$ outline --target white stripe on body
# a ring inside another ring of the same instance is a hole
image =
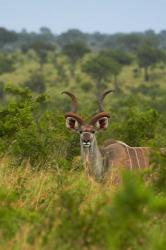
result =
[[[130,155],[129,148],[128,150],[129,146],[127,144],[121,141],[116,141],[119,143],[124,146],[125,146],[126,149],[128,154],[130,166],[130,170],[132,170],[133,169],[131,156]]]
[[[133,147],[136,157],[138,164],[139,170],[141,168],[140,165],[139,156],[138,158],[137,149],[134,147]]]

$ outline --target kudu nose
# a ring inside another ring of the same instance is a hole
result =
[[[82,135],[82,140],[83,144],[85,147],[89,147],[91,144],[91,137],[90,133],[84,132]]]
[[[82,140],[85,142],[89,142],[91,138],[90,133],[84,132],[82,136]]]
[[[87,143],[87,142],[91,141],[88,139],[84,139],[83,141]]]

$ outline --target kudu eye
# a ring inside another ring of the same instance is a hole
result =
[[[80,130],[79,133],[82,134],[84,132]]]

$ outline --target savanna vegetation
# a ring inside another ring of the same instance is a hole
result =
[[[164,154],[160,154],[157,149],[166,147],[166,43],[166,31],[161,31],[158,35],[151,31],[140,33],[105,35],[97,33],[93,34],[85,34],[77,30],[71,30],[58,36],[54,35],[49,29],[42,27],[39,33],[29,33],[25,31],[18,33],[0,27],[0,198],[0,249],[25,250],[37,249],[64,250],[94,249],[101,250],[165,250],[166,240],[166,158]],[[105,108],[111,115],[109,128],[98,136],[99,146],[107,138],[121,140],[132,146],[150,146],[157,150],[151,160],[151,168],[136,172],[122,172],[120,184],[116,184],[110,179],[108,183],[102,185],[88,179],[84,172],[80,159],[79,136],[71,133],[65,128],[64,113],[70,110],[71,101],[60,93],[65,90],[69,90],[75,93],[79,100],[79,113],[88,120],[98,109],[97,98],[104,89],[114,89],[115,93],[105,99]]]

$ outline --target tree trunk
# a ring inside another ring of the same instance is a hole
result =
[[[71,63],[71,76],[73,80],[75,80],[76,74],[76,67],[75,63]]]
[[[148,67],[145,67],[144,70],[144,81],[148,82],[149,80],[149,76]]]
[[[102,80],[101,79],[97,81],[96,86],[96,94],[97,98],[100,98],[101,93],[103,89],[102,86]]]
[[[45,63],[39,62],[39,71],[42,72],[43,72],[44,64]]]
[[[116,92],[120,92],[120,89],[118,81],[117,75],[114,75],[114,87]]]

